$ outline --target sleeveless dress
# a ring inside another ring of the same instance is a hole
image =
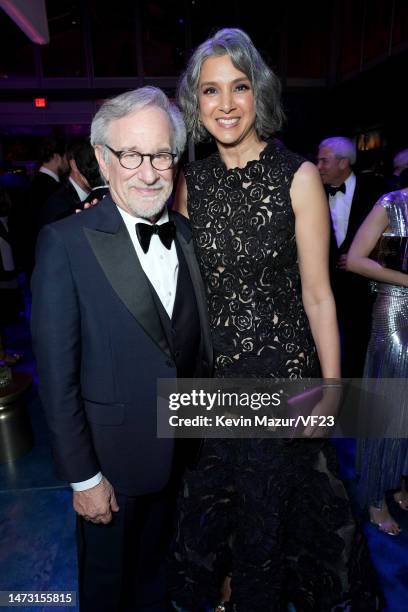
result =
[[[376,581],[361,534],[356,530],[344,486],[336,475],[336,460],[333,448],[323,440],[207,439],[196,469],[187,472],[179,499],[178,524],[170,581],[174,588],[172,598],[181,609],[191,612],[203,611],[220,600],[220,586],[227,575],[231,576],[232,596],[229,607],[236,612],[286,611],[289,601],[295,605],[297,611],[380,610]],[[294,174],[304,160],[270,140],[257,160],[249,162],[245,167],[227,170],[217,153],[186,168],[188,206],[197,256],[206,288],[215,359],[215,377],[255,377],[298,378],[319,376],[319,366],[315,347],[302,303],[293,213],[289,191]]]
[[[373,307],[371,335],[365,364],[364,377],[370,379],[408,378],[408,287],[377,282],[373,282],[372,287],[377,296]],[[362,440],[359,444],[358,463],[357,467],[360,473],[359,492],[360,501],[363,507],[371,505],[379,507],[386,491],[400,488],[401,478],[408,475],[408,439],[383,438]],[[408,194],[398,191],[385,194],[378,203],[386,209],[390,228],[382,235],[388,236],[408,237]],[[398,406],[401,420],[400,431],[406,429],[406,417],[408,409],[408,398],[402,387],[399,391],[397,385],[391,389],[393,403]],[[369,384],[372,391],[373,380],[369,380]]]

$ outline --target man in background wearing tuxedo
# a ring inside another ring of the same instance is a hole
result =
[[[157,438],[156,411],[157,378],[206,377],[211,373],[212,356],[205,295],[187,221],[182,216],[167,210],[166,204],[172,192],[175,167],[187,140],[181,113],[158,88],[145,87],[104,102],[91,125],[91,138],[102,173],[109,183],[110,194],[95,207],[44,227],[39,237],[33,283],[32,333],[39,374],[39,391],[50,429],[59,478],[72,483],[74,508],[78,515],[79,585],[81,612],[163,612],[169,609],[165,599],[164,559],[171,531],[180,465],[175,461],[174,440]]]
[[[88,139],[79,137],[74,139],[68,144],[66,153],[69,170],[68,180],[57,190],[51,195],[39,211],[38,220],[39,229],[45,225],[64,218],[74,213],[76,209],[81,208],[91,189],[86,178],[82,173],[80,169],[84,165],[86,167],[94,156],[94,151]]]
[[[365,358],[370,332],[372,299],[370,292],[369,281],[359,275],[346,271],[345,264],[348,250],[359,227],[383,191],[383,183],[372,177],[358,176],[351,170],[356,161],[356,146],[350,139],[343,137],[330,137],[320,142],[317,165],[328,195],[331,220],[330,267],[332,286],[335,298],[342,342],[342,375],[346,377],[362,377]]]
[[[30,278],[33,271],[35,246],[39,228],[38,221],[40,212],[49,198],[61,187],[63,178],[67,175],[69,168],[66,156],[66,144],[62,139],[54,137],[46,137],[40,142],[39,151],[39,169],[33,178],[28,189],[26,196],[13,216],[15,223],[15,233],[17,240],[17,255],[20,263],[28,278]]]

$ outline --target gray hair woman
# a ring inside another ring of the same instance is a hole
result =
[[[193,140],[197,143],[211,139],[211,136],[200,120],[199,113],[198,87],[202,65],[208,57],[229,55],[234,66],[248,77],[253,87],[256,113],[255,128],[259,137],[267,137],[281,129],[285,117],[281,103],[281,84],[278,78],[265,62],[247,34],[241,30],[232,28],[227,28],[218,31],[214,36],[203,43],[195,50],[180,81],[178,91],[178,100],[182,109],[188,133]]]
[[[220,30],[196,49],[179,84],[179,100],[190,136],[197,142],[211,138],[219,150],[208,158],[190,164],[181,175],[176,196],[176,209],[190,218],[195,248],[206,288],[215,359],[215,378],[299,378],[321,376],[331,379],[340,377],[339,343],[335,307],[328,276],[329,219],[327,202],[316,167],[269,137],[281,128],[283,117],[279,81],[244,32],[229,28]],[[179,521],[174,561],[174,601],[184,609],[202,611],[207,603],[220,612],[229,608],[234,611],[286,609],[290,601],[299,609],[327,610],[353,602],[354,609],[379,609],[377,585],[368,561],[363,562],[357,576],[348,574],[349,557],[363,558],[353,543],[355,527],[345,490],[331,466],[335,465],[334,449],[328,442],[305,440],[289,446],[284,440],[252,439],[234,440],[214,439],[205,440],[196,470],[187,473],[179,500]],[[330,414],[337,404],[338,392],[333,384],[327,384],[313,414]],[[304,435],[314,435],[309,427]],[[339,516],[339,503],[345,511]]]

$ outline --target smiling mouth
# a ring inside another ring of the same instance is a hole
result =
[[[228,128],[233,127],[238,124],[240,117],[235,117],[237,118],[218,118],[216,119],[217,123],[223,127]]]
[[[159,193],[160,189],[149,189],[143,188],[134,187],[130,188],[133,189],[140,195],[147,198],[151,198],[155,197]]]

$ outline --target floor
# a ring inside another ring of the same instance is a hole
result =
[[[35,384],[28,398],[28,408],[34,432],[35,444],[30,453],[13,462],[0,465],[0,590],[76,591],[76,560],[74,534],[75,526],[74,514],[71,508],[71,491],[55,478],[46,426]],[[364,527],[374,563],[378,570],[387,601],[387,612],[402,612],[408,609],[408,513],[404,513],[394,504],[391,509],[403,528],[403,532],[397,537],[391,537],[381,533],[371,524],[365,522]],[[7,328],[8,347],[24,353],[24,360],[15,368],[32,371],[36,383],[35,365],[30,346],[28,327],[25,317],[16,324]],[[350,439],[337,442],[343,476],[350,491],[351,498],[355,500],[354,443]],[[19,610],[61,610],[61,608],[45,607],[19,607]],[[79,609],[75,607],[66,608],[73,611]]]

